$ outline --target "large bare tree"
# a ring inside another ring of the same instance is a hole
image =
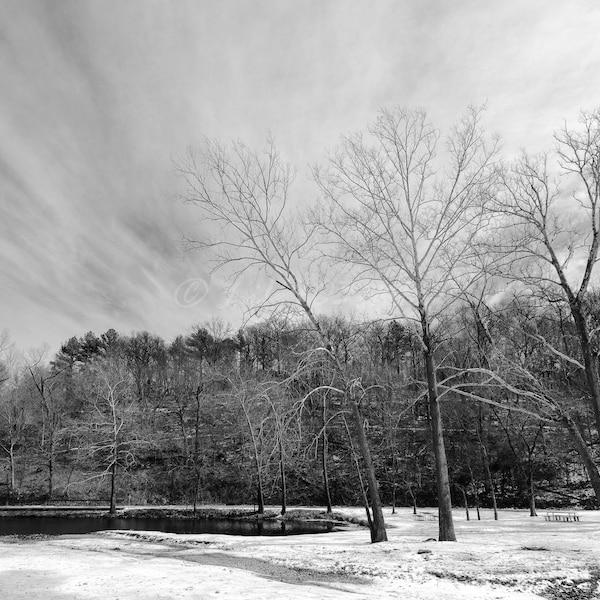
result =
[[[108,475],[110,480],[109,514],[116,515],[119,468],[124,470],[135,461],[133,448],[140,442],[132,433],[126,431],[134,420],[135,403],[132,392],[133,382],[124,360],[119,358],[111,358],[93,362],[91,370],[91,387],[89,391],[90,411],[90,431],[87,437],[87,452],[96,458],[104,467],[104,471],[95,477],[103,478]]]
[[[314,304],[322,288],[319,281],[319,268],[311,259],[311,247],[314,242],[314,229],[301,225],[289,196],[294,174],[290,166],[282,161],[271,140],[262,152],[255,152],[237,141],[226,147],[206,139],[203,148],[199,153],[191,152],[177,168],[187,183],[186,201],[200,209],[203,224],[208,224],[214,236],[201,231],[201,236],[186,240],[194,248],[211,252],[215,268],[228,270],[234,284],[252,271],[254,285],[271,289],[255,309],[276,310],[283,307],[298,311],[308,319],[337,374],[336,389],[346,400],[355,427],[368,485],[372,514],[370,521],[372,542],[386,541],[387,537],[376,476],[359,406],[362,387],[350,373],[338,355],[315,311]]]
[[[439,540],[455,540],[442,419],[438,397],[435,330],[442,317],[469,287],[475,277],[472,242],[485,217],[482,207],[492,192],[496,176],[497,139],[487,141],[480,125],[482,110],[470,107],[442,144],[440,133],[432,126],[424,112],[399,109],[382,110],[367,132],[343,137],[339,147],[331,153],[325,166],[315,168],[314,175],[323,193],[325,204],[315,218],[332,250],[330,255],[351,268],[350,287],[386,304],[393,315],[411,319],[416,323],[424,364],[436,469],[439,509]]]
[[[523,154],[508,167],[503,178],[503,192],[492,205],[499,233],[494,240],[494,250],[504,257],[500,274],[515,282],[519,293],[533,295],[537,302],[549,306],[565,305],[572,321],[579,348],[579,353],[572,353],[545,336],[537,335],[557,361],[581,369],[587,384],[589,404],[595,416],[596,436],[600,430],[600,379],[598,369],[598,329],[590,326],[590,295],[597,284],[595,271],[600,245],[600,109],[590,113],[582,113],[578,129],[571,129],[566,125],[555,134],[556,152],[537,155]],[[561,406],[568,430],[577,437],[577,432],[569,413],[569,406]],[[589,475],[599,482],[597,468]]]

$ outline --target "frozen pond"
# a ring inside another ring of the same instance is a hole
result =
[[[333,530],[333,524],[325,522],[292,522],[245,520],[207,519],[140,518],[80,517],[23,517],[1,516],[0,521],[0,535],[21,535],[44,534],[48,535],[81,534],[105,530],[132,530],[155,531],[184,534],[221,534],[255,536],[272,536],[326,533]]]

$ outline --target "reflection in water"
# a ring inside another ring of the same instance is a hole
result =
[[[325,533],[332,530],[333,524],[325,522],[313,522],[309,523],[254,520],[198,519],[180,519],[164,518],[160,519],[138,518],[131,519],[100,517],[0,517],[0,535],[20,535],[43,534],[52,535],[89,533],[104,530],[127,530],[158,531],[185,534],[198,534],[202,533],[215,534],[261,536],[293,535],[313,533]]]

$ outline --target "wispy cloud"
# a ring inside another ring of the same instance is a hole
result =
[[[180,184],[173,174],[172,159],[204,135],[221,138],[240,137],[256,145],[272,130],[283,152],[298,164],[302,195],[315,193],[301,181],[305,165],[316,161],[341,133],[364,127],[381,105],[425,106],[440,125],[448,125],[468,102],[489,101],[489,126],[502,132],[510,149],[532,144],[536,150],[550,143],[550,134],[563,117],[572,118],[580,107],[590,108],[596,103],[600,53],[597,34],[600,12],[596,2],[583,0],[572,3],[550,1],[483,3],[474,1],[401,3],[389,0],[373,3],[355,0],[285,2],[228,0],[197,1],[5,0],[0,5],[0,326],[7,326],[21,346],[58,342],[87,331],[148,329],[169,337],[221,310],[223,314],[223,285],[213,284],[201,303],[182,309],[175,296],[178,286],[190,277],[208,278],[206,264],[183,255],[178,228],[194,229],[201,237],[204,225],[189,223],[193,213],[172,201]]]

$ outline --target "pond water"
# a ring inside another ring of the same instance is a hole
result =
[[[130,530],[157,531],[184,534],[197,534],[201,533],[254,536],[258,535],[269,536],[294,535],[314,533],[326,533],[333,530],[333,524],[325,522],[312,522],[308,523],[296,522],[227,520],[223,519],[207,519],[137,518],[131,519],[100,517],[7,517],[0,516],[0,535],[21,535],[44,534],[49,535],[82,534],[106,530]]]

